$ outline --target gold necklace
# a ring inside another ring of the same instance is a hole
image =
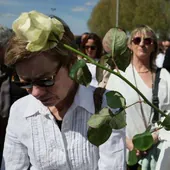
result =
[[[151,70],[146,70],[148,71],[140,71],[137,73],[147,73]]]

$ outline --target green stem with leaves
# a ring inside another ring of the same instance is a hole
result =
[[[147,104],[153,108],[163,116],[167,117],[167,115],[163,112],[160,110],[147,99],[134,85],[123,76],[121,74],[114,71],[98,63],[94,60],[88,56],[77,50],[68,45],[64,44],[63,44],[65,48],[66,48],[76,53],[86,59],[91,63],[97,66],[98,67],[102,68],[102,69],[107,71],[117,76],[123,80],[141,96]]]

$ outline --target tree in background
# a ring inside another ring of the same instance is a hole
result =
[[[159,36],[161,40],[169,37],[170,27],[170,1],[164,0],[131,0],[119,0],[119,26],[127,31],[131,31],[132,29],[138,25],[145,24],[146,24],[153,28]],[[116,0],[99,0],[98,4],[95,6],[88,21],[88,26],[91,32],[96,32],[99,36],[103,37],[108,30],[113,27],[115,27],[116,19]]]
[[[91,31],[92,32],[96,33],[101,37],[103,37],[108,30],[114,26],[115,20],[115,13],[114,15],[115,9],[111,7],[116,5],[115,1],[109,0],[100,0],[99,2],[94,8],[92,12],[89,20],[88,21],[88,26]]]

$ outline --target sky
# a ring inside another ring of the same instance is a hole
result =
[[[63,19],[69,26],[73,33],[77,35],[81,35],[82,33],[90,31],[88,29],[87,22],[89,18],[93,8],[99,0],[0,0],[0,25],[2,25],[11,28],[12,26],[12,22],[23,12],[28,12],[32,10],[35,10],[43,13],[48,15],[52,14],[57,16]]]

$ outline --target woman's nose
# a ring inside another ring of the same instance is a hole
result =
[[[141,39],[140,43],[139,44],[140,46],[144,46],[144,39]]]
[[[88,48],[88,52],[91,52],[92,51],[91,48]]]
[[[90,48],[85,49],[88,51],[90,51]]]
[[[38,98],[44,95],[45,92],[43,87],[38,86],[34,86],[34,84],[30,92],[35,98]]]

